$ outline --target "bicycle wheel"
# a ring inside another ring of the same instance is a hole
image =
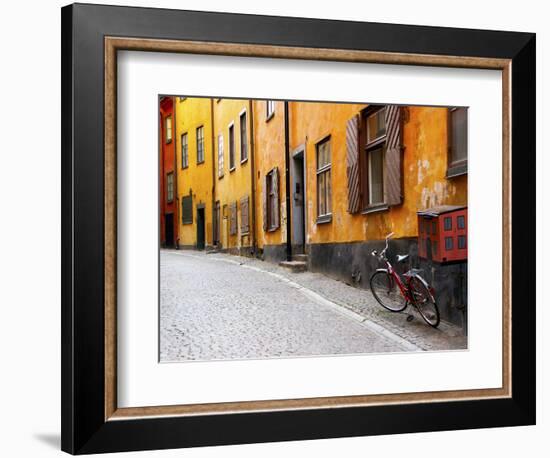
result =
[[[370,285],[371,291],[378,303],[388,310],[394,312],[398,312],[406,309],[407,303],[393,277],[384,270],[374,272],[370,279]]]
[[[436,303],[432,295],[424,282],[419,277],[411,277],[409,284],[409,290],[415,306],[426,323],[434,328],[438,326],[440,322],[440,314]]]

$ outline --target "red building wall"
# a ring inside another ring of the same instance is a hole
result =
[[[159,105],[160,112],[159,119],[159,178],[160,236],[160,240],[161,246],[177,246],[178,236],[178,222],[177,190],[176,186],[177,179],[175,167],[176,158],[175,153],[176,136],[175,135],[175,123],[174,102],[173,97],[161,97]],[[173,180],[173,198],[171,202],[168,201],[168,192],[167,183],[169,174],[172,174]],[[171,117],[172,131],[172,136],[171,140],[167,140],[167,118]]]

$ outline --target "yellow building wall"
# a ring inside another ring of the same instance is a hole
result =
[[[253,241],[252,235],[253,227],[253,214],[251,210],[253,206],[252,185],[251,132],[250,101],[237,99],[215,99],[213,103],[214,116],[215,158],[214,168],[215,184],[215,200],[220,202],[220,241],[223,249],[232,249],[252,246]],[[246,111],[247,124],[248,159],[241,163],[241,146],[240,115]],[[249,224],[250,230],[248,234],[241,234],[241,198],[249,196]],[[235,168],[231,172],[229,166],[229,127],[232,122],[234,126],[235,161]],[[229,204],[237,201],[237,235],[230,235]],[[218,160],[218,134],[223,134],[223,177],[219,177]]]
[[[366,105],[292,102],[290,106],[290,142],[292,150],[304,143],[305,146],[306,180],[306,243],[348,242],[383,239],[388,232],[395,232],[395,238],[418,236],[416,211],[437,205],[448,204],[467,205],[467,176],[445,179],[447,165],[447,108],[409,107],[403,130],[404,154],[403,158],[404,198],[403,204],[376,213],[364,214],[351,214],[347,212],[347,166],[346,131],[347,121],[362,110]],[[317,224],[317,199],[316,144],[330,135],[331,140],[332,168],[332,222]]]
[[[256,195],[256,226],[258,247],[262,248],[266,245],[278,245],[286,243],[286,200],[285,177],[285,145],[284,102],[275,101],[274,115],[267,120],[266,100],[257,100],[253,102],[254,118],[254,136]],[[279,188],[280,218],[279,228],[273,231],[263,231],[264,213],[263,204],[265,197],[265,183],[266,175],[276,167],[279,171]]]
[[[206,245],[212,246],[212,220],[213,174],[211,104],[211,98],[185,98],[175,97],[176,103],[176,125],[175,130],[177,174],[177,183],[179,234],[179,246],[196,246],[197,240],[197,204],[205,204],[205,241]],[[182,224],[181,206],[182,196],[188,196],[191,190],[193,197],[193,224]],[[204,125],[204,162],[197,164],[197,140],[196,129]],[[188,168],[182,168],[182,159],[181,138],[183,133],[187,133],[188,147]]]

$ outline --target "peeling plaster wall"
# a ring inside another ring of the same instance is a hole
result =
[[[409,119],[404,126],[404,135],[405,153],[404,157],[405,199],[405,205],[410,209],[423,209],[444,204],[455,205],[467,205],[467,175],[446,179],[447,163],[447,109],[432,107],[408,107]]]

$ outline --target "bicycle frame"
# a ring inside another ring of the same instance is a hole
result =
[[[386,236],[386,245],[383,251],[379,254],[375,251],[372,252],[372,255],[377,257],[385,262],[386,266],[386,269],[376,269],[379,271],[387,271],[397,284],[403,297],[404,297],[407,303],[414,304],[414,300],[411,295],[409,284],[413,276],[408,277],[407,286],[403,281],[400,276],[395,270],[385,255],[388,248],[388,240],[393,236],[393,232]],[[432,294],[431,287],[427,286]]]
[[[400,275],[396,272],[391,263],[385,258],[386,269],[378,269],[376,270],[386,271],[387,269],[388,274],[393,278],[399,288],[402,295],[408,303],[413,303],[411,295],[409,286],[405,284],[402,280]],[[409,283],[411,278],[409,277]]]

